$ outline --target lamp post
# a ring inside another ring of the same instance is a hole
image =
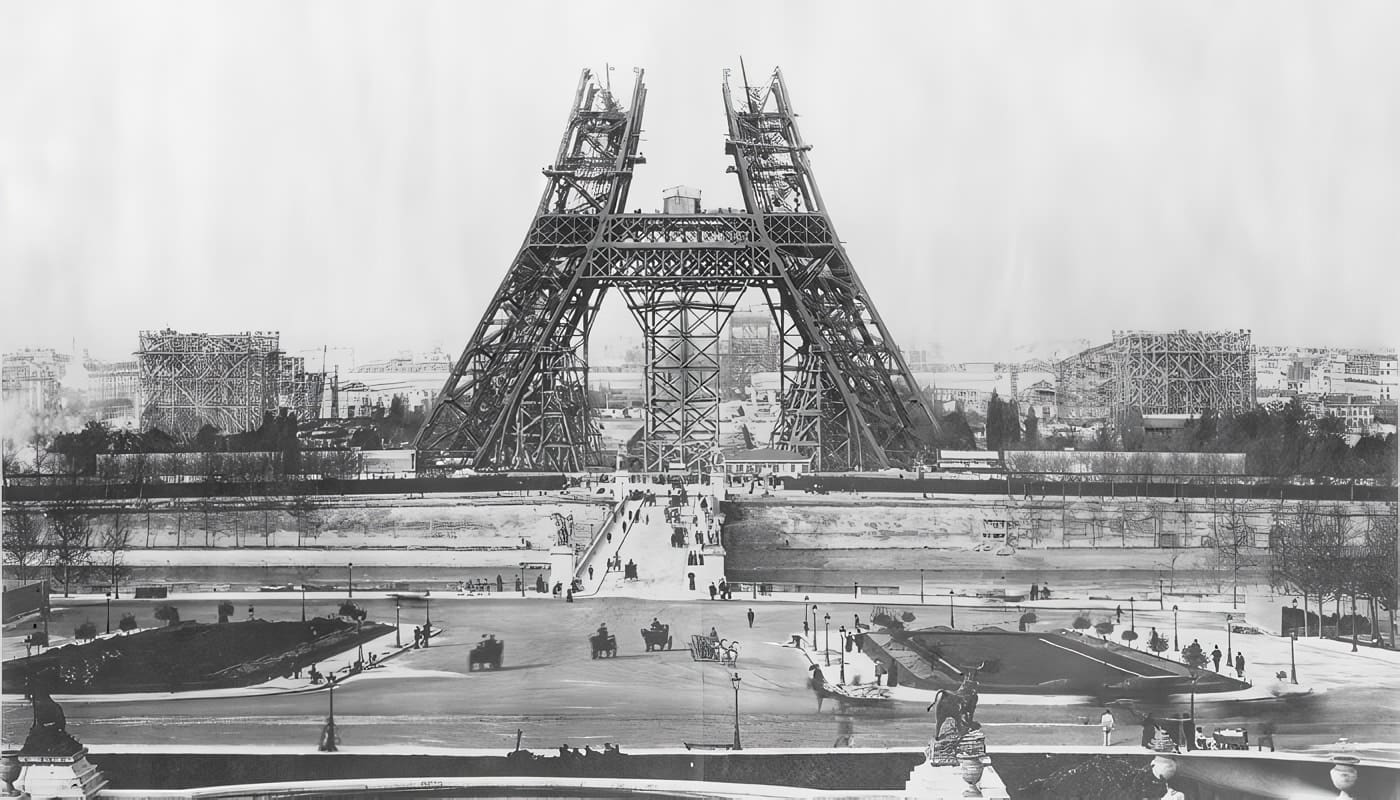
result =
[[[830,615],[828,612],[824,617],[825,628],[824,641],[825,665],[829,667],[830,663],[829,654],[830,654],[829,643],[829,629]]]
[[[1356,596],[1354,592],[1351,597],[1351,615],[1352,643],[1351,652],[1358,652],[1358,645],[1356,607]]]
[[[395,626],[396,638],[396,647],[401,647],[401,632],[400,619],[401,599],[396,596],[395,601],[396,622]]]
[[[110,634],[111,630],[110,619],[110,606],[112,597],[112,593],[110,591],[106,593],[106,633]]]
[[[1135,631],[1135,597],[1130,597],[1130,630]]]
[[[304,583],[300,585],[301,593],[301,621],[306,622],[306,586]]]
[[[429,596],[425,595],[425,625],[422,646],[428,648],[431,628],[430,605],[431,601]]]
[[[522,562],[520,566],[520,591],[522,598],[526,596],[525,583],[525,564]]]
[[[1173,606],[1173,646],[1175,651],[1179,653],[1180,651],[1178,628],[1178,615],[1179,607],[1176,605]]]
[[[1196,684],[1199,678],[1194,667],[1188,667],[1190,678],[1190,711],[1189,715],[1191,720],[1190,724],[1192,728],[1190,734],[1194,739],[1194,699]]]
[[[814,603],[812,606],[812,637],[813,649],[815,649],[816,644],[815,633],[817,621],[817,616],[818,606]]]
[[[1164,610],[1164,579],[1159,576],[1159,609]]]
[[[739,717],[739,688],[741,680],[740,675],[736,672],[731,675],[731,682],[734,690],[735,700],[734,725],[734,740],[732,750],[738,750],[742,749],[740,740]]]
[[[919,570],[920,580],[920,602],[922,606],[925,600],[924,571],[924,568]]]
[[[347,568],[348,596],[353,599],[353,563],[348,563]]]
[[[325,727],[322,734],[322,739],[317,750],[324,752],[336,752],[338,748],[336,744],[337,735],[334,717],[334,693],[335,683],[332,675],[328,682],[329,713]]]
[[[839,629],[840,641],[841,642],[839,651],[840,659],[840,682],[844,685],[845,677],[845,671],[844,654],[846,646],[846,629],[842,625]]]
[[[953,602],[954,590],[950,589],[948,593],[949,597],[949,628],[955,627],[954,616],[954,609]]]
[[[1225,621],[1226,621],[1227,643],[1226,659],[1227,663],[1233,664],[1232,645],[1232,626],[1233,614],[1226,614]]]
[[[1296,670],[1295,647],[1297,636],[1296,627],[1290,631],[1290,683],[1297,685]]]

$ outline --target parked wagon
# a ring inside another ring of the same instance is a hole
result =
[[[500,669],[502,661],[504,642],[493,637],[482,641],[475,646],[469,655],[469,671],[476,670],[478,666],[482,669]]]
[[[702,635],[692,635],[689,649],[694,661],[710,661],[723,663],[731,666],[737,661],[738,653],[738,641],[732,642],[726,639]]]
[[[648,652],[654,650],[670,650],[672,647],[672,638],[669,632],[669,625],[663,625],[659,628],[641,629],[641,634],[643,638]]]

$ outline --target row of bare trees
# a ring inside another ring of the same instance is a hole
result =
[[[96,581],[106,583],[118,597],[121,585],[131,573],[125,562],[125,554],[131,549],[132,527],[125,509],[100,512],[81,502],[63,501],[40,507],[15,504],[7,506],[1,519],[4,561],[15,579],[25,582],[47,578],[62,589],[66,597],[73,587]],[[111,516],[107,525],[97,525],[100,516]]]
[[[1400,570],[1400,553],[1397,549],[1397,506],[1393,504],[1359,519],[1339,506],[1324,508],[1316,504],[1299,504],[1288,510],[1281,510],[1275,514],[1270,536],[1272,553],[1271,580],[1276,589],[1303,594],[1305,608],[1309,599],[1316,599],[1320,610],[1325,599],[1340,603],[1349,598],[1353,609],[1359,599],[1371,601],[1394,616],[1397,604],[1397,574]]]

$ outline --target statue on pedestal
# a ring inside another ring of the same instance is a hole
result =
[[[934,700],[925,710],[935,712],[935,734],[926,751],[930,763],[936,766],[949,766],[958,764],[960,755],[981,755],[985,753],[985,745],[976,753],[962,753],[973,744],[968,742],[969,747],[961,747],[965,738],[981,741],[980,724],[973,720],[978,701],[975,672],[970,671],[964,674],[962,683],[956,691],[937,690]],[[977,731],[977,737],[969,736]]]
[[[41,688],[30,691],[30,696],[33,714],[33,721],[19,756],[63,757],[74,756],[83,751],[83,746],[66,731],[66,717],[60,706],[52,698],[47,690]]]

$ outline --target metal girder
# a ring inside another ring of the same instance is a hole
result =
[[[777,445],[815,455],[821,469],[858,469],[910,462],[931,445],[936,424],[923,396],[853,270],[822,204],[779,72],[766,87],[745,87],[743,104],[734,106],[727,79],[723,88],[730,134],[726,149],[733,156],[746,203],[744,212],[674,214],[623,213],[633,167],[644,161],[637,152],[646,91],[639,71],[628,111],[584,71],[556,161],[544,170],[547,186],[521,249],[414,443],[419,450],[463,452],[477,468],[572,470],[598,459],[598,434],[587,409],[586,338],[606,290],[619,287],[644,333],[647,356],[646,464],[653,471],[681,461],[692,472],[710,467],[718,444],[719,332],[742,291],[752,287],[765,292],[777,324],[784,395]]]
[[[787,94],[780,71],[775,71],[767,87],[745,87],[743,102],[735,104],[726,76],[724,95],[729,124],[728,152],[733,156],[747,210],[753,215],[783,276],[783,291],[793,301],[785,305],[808,352],[804,379],[785,383],[789,390],[777,435],[778,443],[816,456],[819,468],[848,469],[910,462],[931,446],[938,426],[928,404],[851,265],[825,210]],[[822,407],[821,447],[813,447],[808,432],[812,396],[840,409]],[[824,378],[818,382],[812,376],[820,365]]]

